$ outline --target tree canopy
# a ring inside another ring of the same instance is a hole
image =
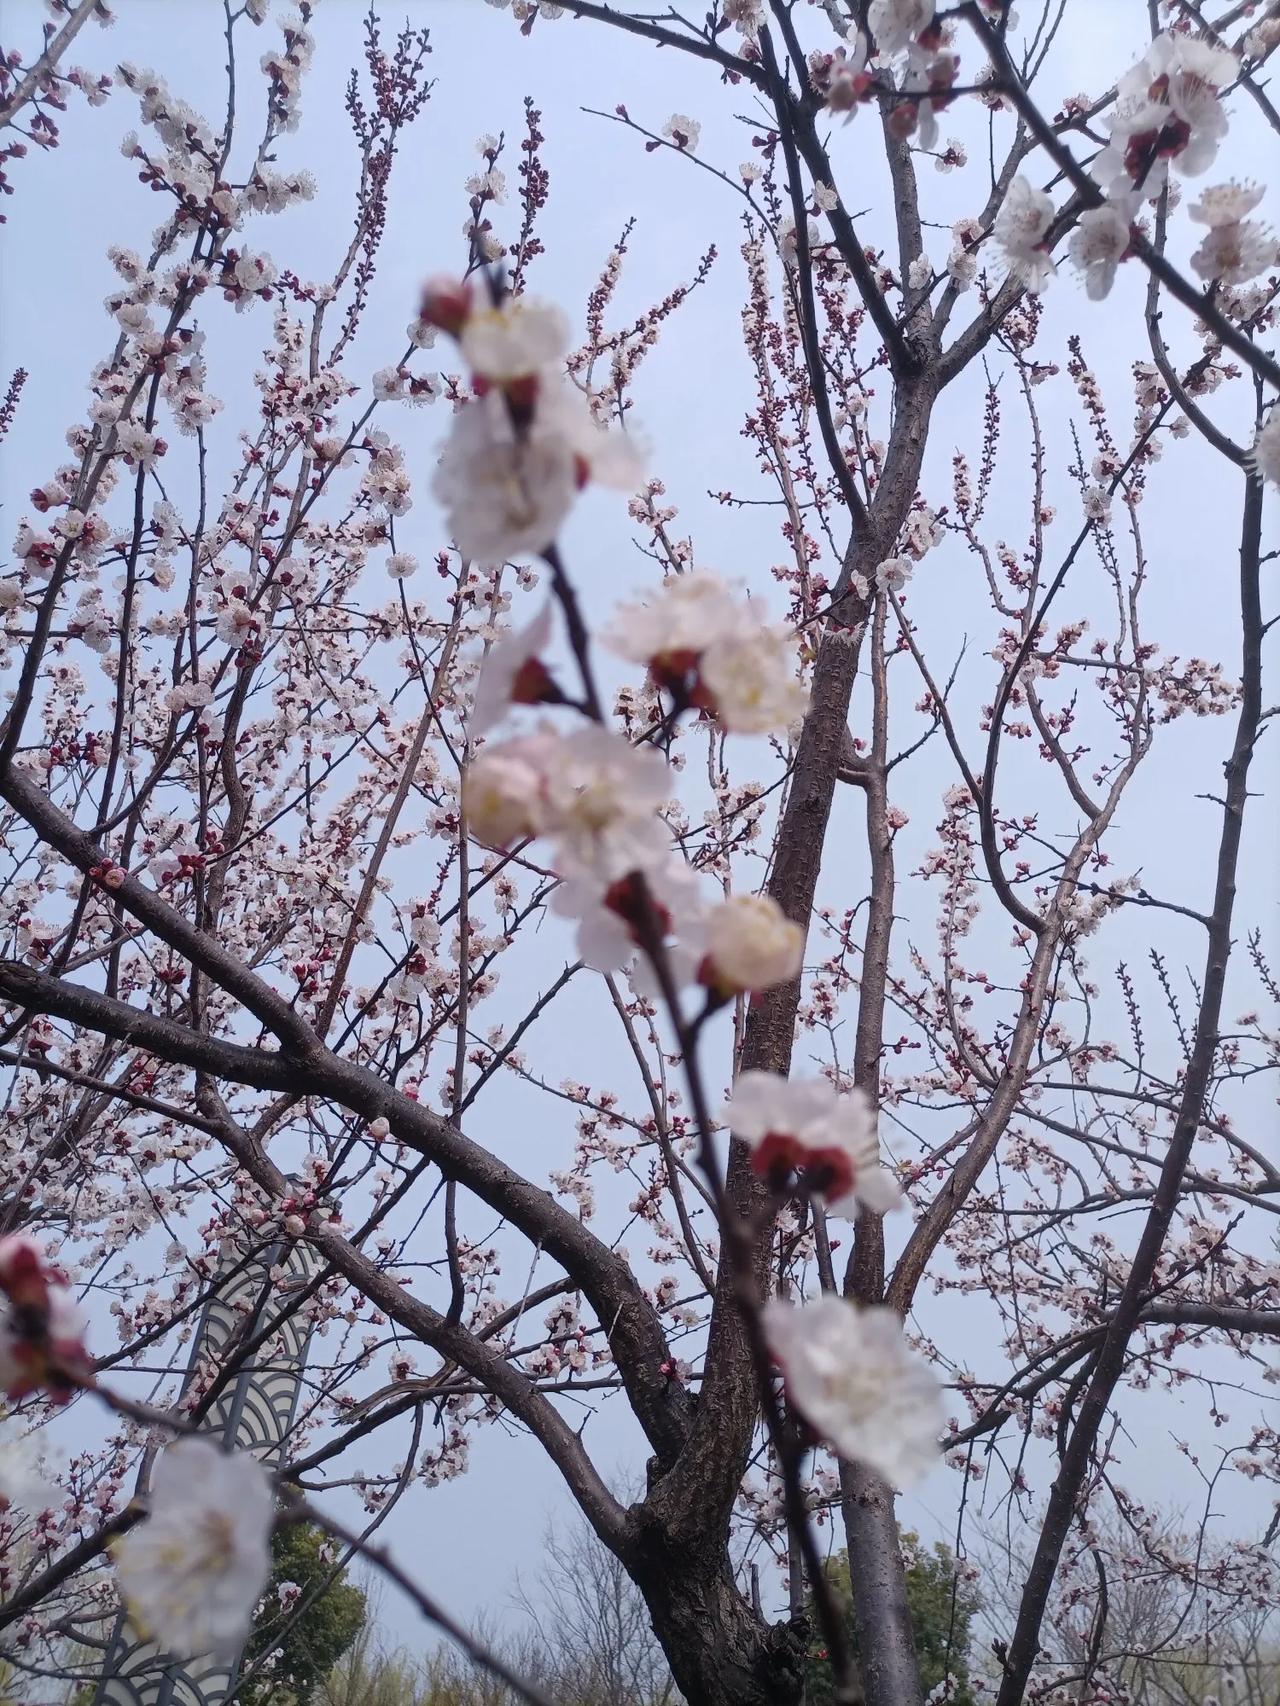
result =
[[[280,1527],[273,1536],[271,1572],[266,1594],[255,1617],[245,1652],[239,1694],[246,1706],[310,1706],[317,1687],[354,1644],[367,1622],[367,1594],[348,1580],[348,1569],[334,1564],[335,1546],[316,1526],[302,1523]]]

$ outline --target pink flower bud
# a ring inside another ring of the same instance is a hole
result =
[[[446,277],[437,277],[427,281],[423,288],[419,313],[421,320],[457,337],[471,314],[473,306],[472,290],[469,283]]]

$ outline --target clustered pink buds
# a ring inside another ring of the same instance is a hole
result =
[[[66,1402],[73,1390],[92,1379],[92,1364],[82,1341],[85,1319],[72,1293],[47,1264],[37,1243],[21,1235],[0,1238],[0,1392],[13,1401],[43,1389],[54,1402]]]
[[[318,1158],[309,1158],[308,1168],[313,1183],[281,1199],[278,1210],[282,1229],[288,1238],[303,1239],[310,1229],[341,1222],[341,1212],[333,1205],[325,1201],[321,1192],[327,1172],[326,1164]],[[262,1224],[269,1217],[263,1215]]]

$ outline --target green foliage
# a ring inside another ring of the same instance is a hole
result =
[[[317,1686],[353,1644],[365,1624],[367,1610],[365,1594],[347,1581],[345,1568],[336,1572],[324,1554],[325,1537],[318,1528],[303,1524],[278,1529],[273,1538],[273,1562],[271,1578],[244,1654],[243,1669],[247,1672],[258,1658],[272,1653],[264,1669],[241,1684],[236,1697],[247,1706],[309,1706]],[[277,1588],[291,1581],[302,1590],[293,1610],[287,1611],[280,1606]]]
[[[939,1542],[928,1548],[910,1531],[899,1535],[906,1566],[907,1595],[923,1689],[926,1694],[949,1672],[959,1685],[953,1697],[956,1706],[975,1706],[969,1683],[969,1658],[972,1620],[980,1605],[976,1592],[957,1577],[955,1560],[948,1546]],[[810,1706],[827,1706],[834,1698],[833,1675],[820,1634],[811,1644],[806,1699]],[[855,1663],[858,1656],[858,1637],[854,1621],[847,1554],[843,1551],[829,1561],[826,1572],[842,1608]],[[808,1612],[816,1629],[817,1621],[811,1604]]]

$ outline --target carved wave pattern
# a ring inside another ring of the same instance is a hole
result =
[[[251,1451],[274,1470],[283,1460],[299,1397],[310,1337],[309,1325],[292,1315],[261,1353],[255,1355],[209,1408],[204,1427],[232,1449]],[[217,1360],[234,1342],[240,1343],[273,1318],[290,1292],[302,1289],[318,1270],[319,1258],[309,1245],[297,1240],[285,1250],[278,1245],[246,1262],[242,1251],[227,1255],[224,1271],[238,1270],[208,1303],[194,1343],[184,1390],[200,1365]],[[116,1623],[92,1706],[221,1706],[232,1690],[239,1664],[207,1658],[181,1662],[172,1659],[150,1641],[141,1638],[123,1613]]]

